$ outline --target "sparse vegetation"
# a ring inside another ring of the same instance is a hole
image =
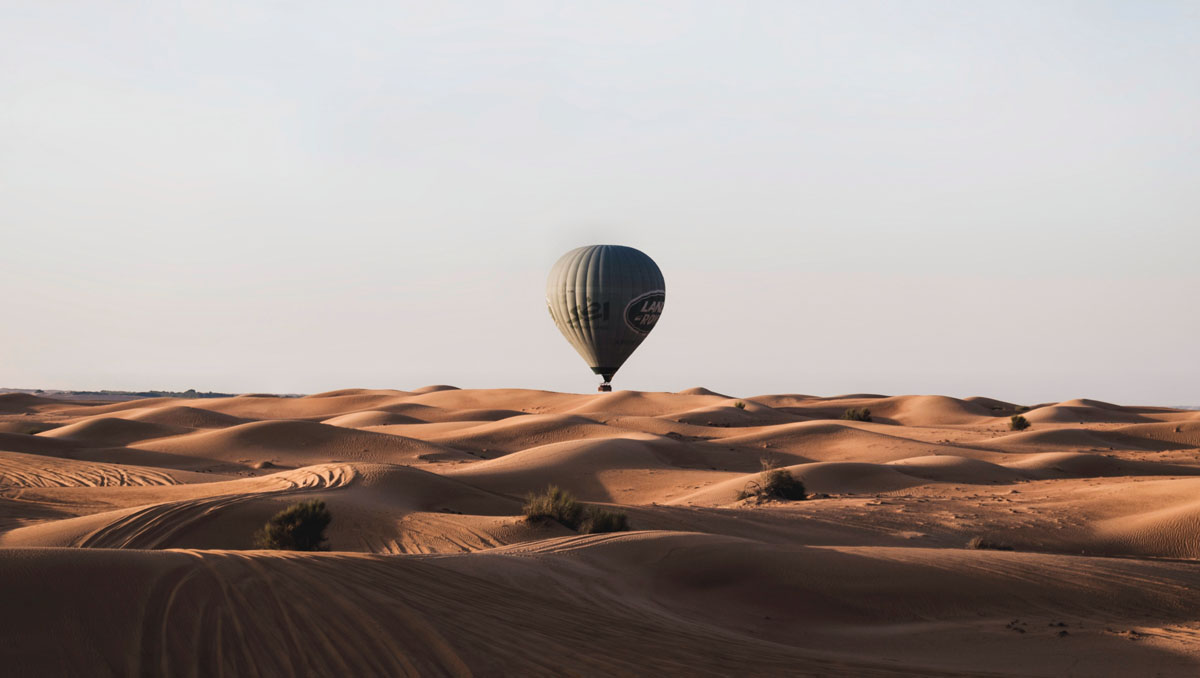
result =
[[[612,511],[590,506],[585,512],[585,517],[578,530],[585,534],[593,534],[626,531],[630,529],[628,517],[624,512]]]
[[[867,408],[852,408],[845,410],[841,418],[845,420],[868,422],[872,421],[871,416],[871,411]]]
[[[992,541],[977,535],[970,540],[967,545],[967,549],[980,550],[995,550],[1010,551],[1014,550],[1012,546],[997,542]]]
[[[333,517],[322,500],[310,500],[295,504],[276,514],[255,535],[255,545],[260,548],[278,550],[307,551],[327,551],[325,532]]]
[[[807,498],[806,487],[788,471],[784,469],[776,468],[774,462],[768,459],[762,459],[763,470],[758,480],[750,481],[738,495],[738,499],[756,498],[760,502],[772,499],[791,500],[803,500]]]
[[[740,400],[733,403],[734,407],[740,410],[744,410],[746,407],[746,403]]]
[[[1029,411],[1031,409],[1027,406],[1018,406],[1014,409],[1016,414],[1023,414]]]
[[[576,529],[582,520],[584,508],[570,493],[554,485],[549,485],[545,491],[540,494],[529,493],[523,512],[528,522],[536,522],[544,520],[554,520],[571,529]]]
[[[625,513],[583,505],[572,494],[552,484],[542,493],[528,495],[523,511],[527,522],[532,523],[547,520],[553,520],[570,529],[587,534],[630,530],[628,517]]]
[[[1021,431],[1027,429],[1032,425],[1030,423],[1026,418],[1019,414],[1015,414],[1010,419],[1010,429],[1014,431]]]

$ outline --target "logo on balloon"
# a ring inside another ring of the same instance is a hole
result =
[[[640,334],[648,334],[656,324],[661,314],[665,301],[665,291],[659,290],[646,293],[637,297],[626,306],[624,316],[626,324],[634,331]]]

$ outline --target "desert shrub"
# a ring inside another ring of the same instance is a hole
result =
[[[585,516],[578,530],[585,534],[593,534],[626,531],[630,529],[628,517],[624,512],[613,511],[590,506],[585,512]]]
[[[737,401],[733,403],[734,407],[740,410],[744,410],[746,407],[746,403],[743,401]]]
[[[1027,406],[1018,406],[1014,409],[1016,414],[1023,414],[1029,411],[1031,409]]]
[[[292,505],[272,517],[255,535],[255,545],[260,548],[278,550],[309,551],[318,551],[327,550],[325,532],[332,519],[332,515],[322,500],[310,500]]]
[[[789,471],[782,469],[775,469],[764,472],[761,484],[762,491],[767,497],[789,500],[802,500],[806,498],[806,492],[803,483],[792,475]]]
[[[1029,428],[1031,424],[1026,418],[1018,414],[1012,416],[1010,419],[1010,429],[1014,431],[1021,431]]]
[[[867,422],[871,422],[871,413],[869,409],[865,408],[851,408],[846,410],[845,411],[841,418],[847,420]]]
[[[571,529],[577,529],[584,517],[584,506],[577,501],[570,493],[556,486],[552,485],[540,494],[530,493],[522,510],[528,522],[536,522],[544,520],[554,520]]]
[[[787,470],[774,467],[774,462],[768,459],[762,459],[763,470],[758,479],[750,482],[745,487],[738,495],[738,499],[756,498],[760,501],[771,499],[794,500],[803,500],[807,498],[806,488],[801,481],[797,479]]]
[[[1001,543],[992,541],[980,536],[974,536],[967,544],[967,549],[980,550],[995,550],[1012,551],[1014,547]]]
[[[577,501],[572,494],[556,486],[551,485],[542,493],[528,495],[523,511],[527,522],[531,523],[546,520],[553,520],[570,529],[587,534],[630,530],[628,518],[625,513],[587,506]]]

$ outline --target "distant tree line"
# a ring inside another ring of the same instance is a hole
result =
[[[197,398],[216,398],[231,397],[237,394],[213,392],[199,392],[193,389],[182,392],[164,391],[144,391],[138,392],[114,390],[82,391],[64,391],[64,393],[79,395],[118,396],[133,396],[149,398],[154,397]]]

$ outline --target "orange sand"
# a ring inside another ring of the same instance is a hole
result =
[[[1075,400],[1038,406],[1025,414],[1034,427],[1018,434],[1007,430],[1015,405],[985,398],[774,395],[737,399],[707,391],[579,395],[525,390],[462,390],[441,386],[410,391],[345,390],[299,398],[252,396],[206,400],[153,399],[120,403],[60,402],[23,394],[0,395],[0,664],[9,675],[847,675],[1192,676],[1200,670],[1200,412]],[[629,514],[634,532],[583,536],[556,524],[528,525],[519,517],[524,494],[551,483]],[[329,554],[252,551],[252,534],[272,513],[306,497],[324,499],[334,515]],[[767,458],[795,473],[818,498],[797,503],[737,500]],[[839,420],[849,407],[870,407],[874,422]],[[1013,550],[968,550],[974,536]]]

